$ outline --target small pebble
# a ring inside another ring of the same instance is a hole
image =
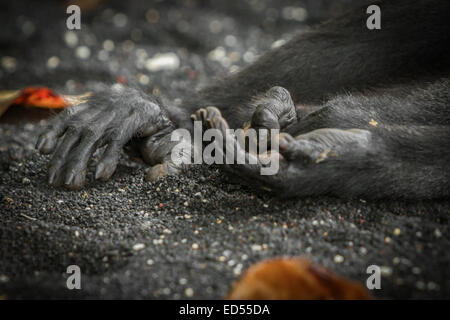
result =
[[[67,46],[71,47],[75,47],[78,43],[78,38],[77,34],[73,31],[67,31],[64,35],[64,39],[67,45]]]
[[[88,59],[90,56],[90,49],[86,46],[80,46],[76,48],[75,54],[77,58],[84,60]]]
[[[122,13],[118,13],[113,16],[113,22],[115,26],[120,27],[124,27],[127,23],[128,19],[126,15]]]
[[[260,251],[262,250],[262,246],[260,245],[252,245],[251,248],[252,251]]]
[[[136,243],[138,244],[133,245],[133,250],[135,251],[139,251],[145,248],[145,244],[141,243]]]
[[[47,68],[52,69],[54,69],[58,67],[60,62],[59,58],[57,56],[54,56],[50,57],[47,61]]]
[[[108,39],[103,42],[103,47],[106,51],[110,51],[114,50],[115,46],[115,45],[113,41]]]
[[[188,297],[192,297],[194,294],[194,290],[191,288],[186,288],[184,294],[185,292],[185,296]]]
[[[434,235],[436,238],[440,238],[442,235],[441,231],[439,229],[435,229],[434,234]]]
[[[180,64],[180,60],[176,54],[174,53],[167,53],[163,54],[157,54],[153,57],[149,59],[145,62],[145,68],[150,71],[153,72],[161,71],[166,70],[175,70],[179,68]]]
[[[6,56],[4,57],[2,57],[1,62],[2,67],[8,71],[11,72],[15,71],[15,70],[17,66],[17,61],[14,57]]]
[[[382,266],[380,267],[381,275],[383,276],[387,276],[387,277],[392,275],[392,268],[388,266]]]
[[[344,261],[344,257],[340,255],[336,255],[334,258],[334,262],[339,264],[343,262]]]

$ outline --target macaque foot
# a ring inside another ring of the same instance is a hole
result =
[[[250,152],[239,143],[239,137],[229,129],[228,123],[216,109],[206,109],[193,116],[197,119],[206,119],[207,128],[218,129],[224,137],[221,149],[223,160],[226,156],[224,150],[234,149],[234,161],[224,161],[224,167],[229,171],[237,175],[242,179],[265,190],[277,192],[284,196],[305,195],[333,192],[332,187],[340,184],[332,181],[336,179],[341,179],[352,171],[355,166],[354,162],[370,160],[376,152],[373,147],[371,131],[359,129],[351,129],[347,130],[331,128],[319,129],[294,137],[287,133],[280,133],[276,138],[278,149],[274,144],[264,153]],[[239,163],[239,159],[245,159]]]
[[[282,129],[295,122],[297,118],[297,116],[294,104],[289,92],[284,87],[275,86],[270,89],[261,96],[255,98],[252,103],[255,105],[255,110],[251,119],[251,127],[255,129]]]
[[[301,161],[305,164],[316,164],[327,161],[351,155],[355,156],[359,153],[364,153],[368,151],[371,140],[371,134],[369,131],[360,129],[351,129],[347,130],[331,128],[319,129],[294,137],[287,133],[280,134],[279,143],[280,153],[288,160]]]

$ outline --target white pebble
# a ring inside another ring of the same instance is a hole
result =
[[[50,57],[47,61],[47,67],[50,69],[54,69],[59,66],[60,60],[57,56],[54,56]]]
[[[260,251],[262,250],[262,246],[260,245],[252,245],[251,248],[252,251]]]
[[[213,20],[209,25],[209,28],[212,33],[216,34],[222,31],[223,27],[221,22],[217,20]]]
[[[442,235],[441,231],[439,229],[435,229],[434,234],[436,238],[440,238]]]
[[[139,251],[145,248],[145,244],[141,243],[136,243],[138,244],[133,245],[133,250],[135,251]]]
[[[225,44],[230,47],[234,47],[237,43],[237,40],[235,36],[231,35],[227,35],[225,38]]]
[[[184,294],[185,292],[185,296],[190,297],[192,297],[194,294],[194,290],[191,288],[186,288]]]
[[[124,27],[127,23],[127,21],[128,19],[126,15],[122,13],[118,13],[114,15],[113,20],[114,25],[118,27]]]
[[[2,67],[8,71],[12,72],[15,71],[17,65],[17,61],[14,57],[6,56],[4,57],[2,57],[1,61]]]
[[[243,60],[247,63],[251,63],[255,61],[256,59],[256,55],[252,52],[250,51],[246,51],[248,52],[245,52],[243,56]]]
[[[336,255],[334,258],[334,262],[340,264],[338,263],[342,263],[344,261],[344,257],[340,255]]]
[[[24,184],[28,184],[32,181],[31,180],[25,177],[22,179],[22,183]]]
[[[224,48],[220,46],[209,52],[208,57],[211,60],[215,61],[219,61],[223,59],[226,55],[226,52]]]
[[[148,70],[153,72],[165,70],[175,70],[179,68],[180,64],[180,60],[176,54],[174,53],[166,53],[164,54],[157,54],[151,58],[146,60],[145,64],[145,68]]]
[[[90,56],[90,49],[86,46],[80,46],[76,48],[75,54],[77,58],[82,59],[84,60],[89,58]]]
[[[67,31],[64,35],[64,39],[66,43],[69,47],[75,47],[78,43],[78,38],[77,34],[73,31]]]
[[[236,275],[240,275],[242,272],[242,264],[238,264],[233,270],[233,274]]]
[[[0,283],[5,283],[9,281],[9,277],[7,275],[1,274],[0,277]]]
[[[103,42],[103,48],[108,51],[110,51],[114,50],[115,46],[114,42],[113,41],[108,39]]]
[[[392,268],[388,266],[382,266],[380,267],[381,275],[386,276],[391,276],[392,274]]]

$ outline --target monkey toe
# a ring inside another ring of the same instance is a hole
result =
[[[270,89],[262,96],[255,99],[254,103],[256,107],[251,120],[251,127],[257,129],[281,129],[295,122],[297,117],[294,104],[289,92],[281,87],[277,86]]]
[[[214,118],[218,117],[222,117],[220,110],[216,107],[212,106],[208,106],[210,107],[202,108],[198,109],[195,113],[191,115],[191,119],[194,121],[201,121],[203,125],[207,127],[212,128],[211,124]]]
[[[150,168],[147,172],[145,176],[145,181],[150,182],[152,182],[157,180],[160,178],[167,176],[169,173],[167,165],[164,163],[160,164],[158,164]]]

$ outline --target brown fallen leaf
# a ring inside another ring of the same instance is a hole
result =
[[[67,107],[68,103],[59,95],[58,95],[48,88],[44,87],[27,87],[21,91],[20,95],[11,103],[28,107],[36,107],[52,109],[58,109]]]
[[[20,90],[8,90],[6,91],[0,91],[0,116],[10,107],[12,103],[20,94]]]
[[[371,298],[368,292],[362,285],[358,283],[339,276],[332,272],[322,267],[313,264],[310,260],[299,258],[278,258],[260,262],[250,267],[246,272],[233,286],[226,299],[233,300],[328,300],[332,299],[341,300],[366,300]]]
[[[79,104],[87,101],[92,92],[88,92],[80,95],[58,95],[48,88],[44,87],[36,88],[38,87],[28,87],[22,90],[12,90],[0,91],[0,117],[10,106],[15,105],[29,107],[34,107],[48,109],[62,109],[70,106]]]

